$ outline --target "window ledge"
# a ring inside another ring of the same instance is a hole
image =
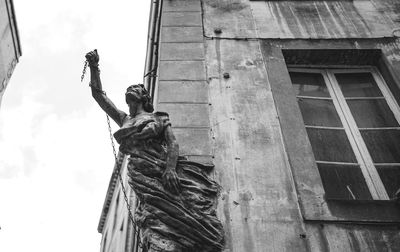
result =
[[[252,1],[257,1],[272,2],[279,2],[288,1],[286,0],[249,0]],[[293,2],[300,1],[310,1],[308,2],[315,1],[339,1],[337,0],[292,0]],[[352,2],[355,0],[340,0],[343,1]]]
[[[400,224],[400,206],[399,202],[392,200],[354,200],[332,199],[327,199],[327,207],[329,210],[332,218],[328,218],[332,221],[345,222],[357,222],[367,224],[372,224],[376,223],[383,224]],[[319,220],[323,220],[326,218],[322,218]]]

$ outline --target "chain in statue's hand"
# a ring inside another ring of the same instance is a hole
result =
[[[94,50],[90,52],[85,55],[86,60],[84,63],[84,65],[81,77],[81,81],[82,83],[85,76],[88,64],[90,67],[94,67],[98,68],[99,64],[98,65],[99,60],[99,56],[97,52],[97,49],[94,49]]]
[[[88,65],[88,61],[86,60],[84,64],[84,65],[81,77],[81,82],[83,82],[84,76],[85,78],[86,70]]]
[[[90,67],[98,67],[99,57],[98,52],[97,54],[97,49],[94,49],[94,50],[86,54],[86,60],[87,60]]]

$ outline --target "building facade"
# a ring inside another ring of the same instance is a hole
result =
[[[400,209],[397,196],[400,185],[400,39],[400,6],[397,0],[364,0],[286,1],[224,0],[160,0],[152,2],[145,83],[152,92],[156,110],[168,112],[183,155],[189,159],[215,165],[214,177],[223,187],[218,206],[218,214],[224,225],[226,236],[226,251],[400,251]],[[129,219],[120,185],[115,174],[111,179],[98,230],[102,235],[102,251],[141,251],[137,232]],[[116,167],[125,175],[124,156]],[[134,195],[128,191],[128,198],[133,209],[135,205]]]
[[[21,54],[21,49],[17,26],[16,20],[15,13],[12,0],[1,0],[0,3],[0,107],[1,105],[2,98],[9,80]]]

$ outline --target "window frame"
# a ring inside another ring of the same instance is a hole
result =
[[[347,68],[344,66],[331,66],[315,66],[311,68],[299,67],[288,67],[288,72],[305,73],[316,73],[321,74],[330,95],[330,98],[318,98],[302,96],[298,96],[296,97],[311,99],[323,99],[332,100],[336,111],[342,123],[348,139],[355,155],[370,192],[373,200],[390,200],[369,152],[349,107],[337,81],[335,74],[340,73],[370,73],[382,94],[383,98],[387,103],[390,109],[393,113],[399,125],[400,125],[400,108],[386,83],[376,67],[370,66],[352,66],[351,68]],[[316,164],[325,162],[315,160]],[[315,128],[329,128],[327,127],[319,126]],[[305,126],[306,129],[312,126]],[[327,162],[333,164],[336,162]],[[361,100],[362,97],[356,98]]]
[[[287,67],[325,67],[330,66],[348,68],[371,67],[376,67],[384,78],[395,98],[400,104],[400,81],[399,66],[391,64],[385,53],[387,49],[385,40],[380,45],[373,41],[358,41],[357,46],[346,41],[338,41],[334,44],[330,41],[319,41],[315,43],[308,41],[290,41],[260,40],[260,47],[268,77],[269,86],[274,100],[275,106],[279,120],[283,146],[287,160],[287,167],[292,175],[292,186],[296,194],[302,218],[306,222],[323,222],[346,223],[400,225],[400,204],[392,200],[341,200],[327,199],[325,193],[308,136],[304,126],[304,122],[296,98]]]

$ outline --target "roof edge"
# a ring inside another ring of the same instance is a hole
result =
[[[10,24],[12,37],[14,42],[14,46],[15,56],[18,62],[19,57],[22,55],[22,50],[20,40],[19,32],[18,28],[17,23],[15,12],[14,3],[13,5],[13,0],[7,0],[5,1],[6,3],[7,11],[9,16],[9,20]]]
[[[118,161],[115,163],[113,171],[110,179],[108,188],[107,190],[105,199],[103,205],[102,211],[100,217],[99,223],[97,229],[99,233],[102,233],[109,209],[116,185],[118,180],[117,181],[118,176],[117,175],[122,167],[122,161],[124,156],[123,154],[119,152],[118,157]]]

